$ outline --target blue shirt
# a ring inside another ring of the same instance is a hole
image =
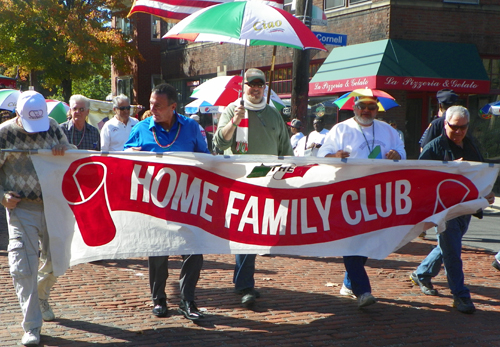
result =
[[[177,151],[210,153],[206,143],[201,133],[197,122],[175,112],[176,121],[170,130],[166,131],[161,125],[154,122],[153,117],[146,118],[133,127],[128,140],[124,145],[124,149],[132,147],[141,147],[141,151],[160,152],[166,152]]]

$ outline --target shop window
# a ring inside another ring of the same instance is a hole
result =
[[[483,63],[486,70],[490,78],[490,82],[491,84],[490,88],[491,92],[496,94],[500,92],[500,59],[483,59]]]

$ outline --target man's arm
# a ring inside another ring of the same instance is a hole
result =
[[[107,126],[107,122],[106,122],[101,130],[100,136],[101,146],[101,150],[104,151],[109,151],[110,149],[110,136],[109,127]]]

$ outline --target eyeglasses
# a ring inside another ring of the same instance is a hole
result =
[[[261,89],[265,87],[265,84],[255,83],[256,84],[252,83],[247,83],[245,84],[251,88],[257,88]]]
[[[468,123],[464,125],[454,125],[450,124],[447,120],[446,122],[450,128],[454,131],[463,130],[467,130],[467,129],[469,125],[469,123]]]
[[[131,109],[131,106],[124,106],[120,107],[117,107],[120,111],[129,110]]]
[[[79,112],[83,112],[87,109],[83,107],[80,108],[76,107],[74,107],[70,109],[74,112],[79,111]]]
[[[369,104],[359,103],[355,105],[355,107],[360,110],[362,110],[366,108],[371,111],[378,110],[378,105],[373,103]]]

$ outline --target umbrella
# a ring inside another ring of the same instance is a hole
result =
[[[500,115],[500,101],[495,101],[497,102],[490,103],[482,107],[479,112],[482,118],[487,119],[491,118],[493,114],[494,115]]]
[[[48,116],[56,120],[58,123],[62,123],[67,121],[67,112],[70,108],[68,104],[57,100],[46,99]]]
[[[378,101],[379,111],[383,112],[394,107],[401,106],[396,103],[393,97],[389,94],[383,91],[375,89],[357,89],[345,94],[340,97],[333,103],[338,106],[342,110],[353,110],[355,101],[355,97],[360,96],[366,96],[377,97]]]
[[[286,11],[254,1],[236,1],[208,7],[192,14],[181,21],[165,34],[162,38],[171,38],[184,39],[195,42],[226,42],[244,44],[251,46],[258,45],[277,45],[300,49],[316,49],[326,51],[325,47],[305,24]]]
[[[191,97],[203,100],[215,106],[227,106],[232,102],[239,98],[241,89],[241,84],[243,80],[242,76],[238,75],[233,76],[221,76],[213,78],[203,83],[194,89]],[[284,103],[275,92],[271,90],[271,99],[269,104],[279,110],[285,107]],[[264,98],[267,96],[268,88],[267,85],[264,91]]]
[[[0,109],[12,111],[16,110],[15,109],[17,104],[17,100],[21,93],[19,90],[9,89],[1,89],[0,92]]]
[[[187,114],[194,114],[198,112],[199,111],[203,113],[212,113],[213,110],[215,114],[218,110],[218,106],[214,106],[207,102],[201,99],[197,99],[184,106],[185,112]],[[206,110],[209,112],[204,112]]]

